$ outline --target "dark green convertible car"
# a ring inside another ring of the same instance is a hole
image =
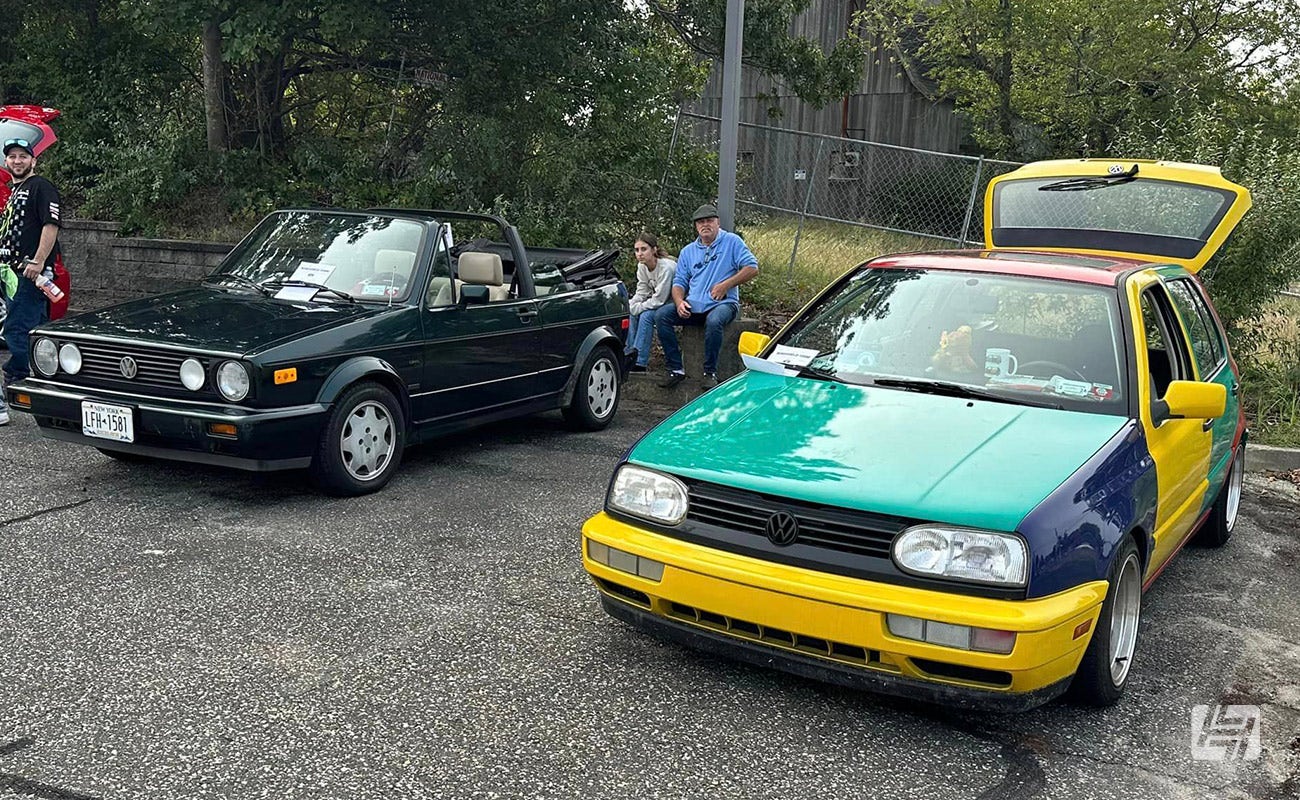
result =
[[[32,376],[5,388],[11,406],[32,413],[45,436],[90,445],[117,459],[165,458],[255,470],[309,469],[320,487],[335,495],[375,492],[391,479],[408,444],[466,427],[557,408],[577,427],[596,430],[609,424],[619,404],[628,310],[626,295],[611,266],[618,251],[526,250],[516,230],[500,217],[444,211],[366,211],[286,210],[267,216],[200,287],[131,302],[61,320],[32,332]]]

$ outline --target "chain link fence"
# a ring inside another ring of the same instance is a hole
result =
[[[1011,171],[1021,164],[742,123],[739,128],[738,213],[748,225],[771,215],[797,219],[789,263],[793,269],[806,220],[818,220],[949,242],[960,246],[977,245],[983,242],[983,196],[990,178]],[[678,165],[691,147],[716,155],[719,149],[720,119],[681,111],[678,116],[660,193],[691,194],[703,202],[714,199],[677,183]]]

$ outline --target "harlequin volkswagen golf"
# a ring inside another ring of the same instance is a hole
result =
[[[740,346],[749,369],[678,411],[632,447],[612,476],[603,510],[583,526],[583,561],[609,614],[646,631],[744,660],[855,687],[967,707],[1024,709],[1068,692],[1084,704],[1111,705],[1128,685],[1138,643],[1142,593],[1190,538],[1221,546],[1232,534],[1241,496],[1246,429],[1238,401],[1238,375],[1221,325],[1196,275],[1248,209],[1250,194],[1209,167],[1148,161],[1122,164],[1083,160],[1031,164],[992,182],[985,203],[986,250],[882,256],[854,268],[823,291],[774,338],[747,333]]]

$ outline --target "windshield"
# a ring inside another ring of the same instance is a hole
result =
[[[379,216],[312,211],[290,211],[271,214],[224,260],[221,270],[210,278],[234,286],[257,286],[269,294],[292,300],[341,300],[349,296],[357,300],[386,302],[404,299],[410,291],[425,226],[415,221]]]
[[[1116,296],[1113,288],[1033,278],[939,270],[867,269],[860,271],[801,318],[779,344],[817,354],[808,365],[809,370],[844,382],[926,390],[938,382],[964,387],[1005,401],[1114,414],[1127,414]]]
[[[1227,189],[1173,181],[1141,179],[1114,182],[1102,177],[1063,179],[1059,176],[1003,181],[993,190],[993,247],[1060,247],[1140,253],[1161,257],[1190,259],[1199,254],[1237,197]]]

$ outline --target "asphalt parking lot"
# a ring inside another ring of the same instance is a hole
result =
[[[169,464],[123,465],[85,448],[42,440],[23,414],[0,437],[0,795],[43,798],[672,798],[857,797],[963,798],[1300,797],[1300,501],[1292,485],[1252,476],[1236,536],[1223,551],[1186,550],[1146,595],[1142,635],[1129,693],[1119,706],[1102,712],[1055,704],[1018,716],[961,714],[845,691],[708,657],[640,635],[604,616],[577,557],[579,524],[599,507],[612,465],[661,412],[626,407],[609,431],[569,434],[556,414],[521,420],[411,450],[393,485],[377,496],[341,501],[314,494],[299,475],[258,476]],[[1250,704],[1262,709],[1258,760],[1193,761],[1191,713],[1200,704]]]

